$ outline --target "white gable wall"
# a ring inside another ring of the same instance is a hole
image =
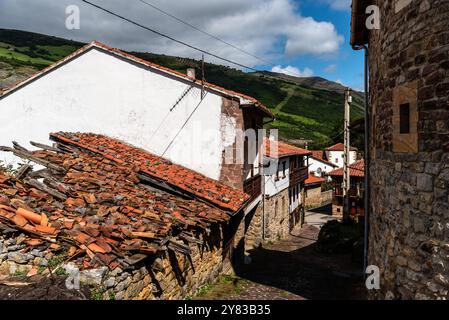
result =
[[[193,89],[171,113],[169,110],[188,87],[188,83],[176,80],[143,67],[129,63],[97,49],[92,49],[77,58],[16,91],[0,100],[0,145],[10,146],[13,139],[31,150],[30,141],[47,142],[49,133],[58,131],[81,132],[90,132],[109,135],[160,155],[164,151],[192,111],[201,100],[200,88]],[[233,119],[228,119],[221,113],[222,97],[210,91],[164,157],[215,179],[219,179],[222,159],[222,152],[227,145],[232,144],[235,131],[232,125]],[[0,159],[10,163],[12,158],[10,154],[0,152]],[[166,120],[153,139],[151,137],[167,115]]]
[[[344,151],[326,151],[326,157],[328,161],[336,165],[340,168],[343,167],[344,163]],[[356,151],[350,151],[349,164],[351,164],[355,162],[356,161],[357,153]]]
[[[312,157],[309,157],[309,164],[308,171],[310,175],[313,172],[315,176],[323,176],[324,173],[328,173],[333,170],[337,168],[325,162],[319,160]],[[321,174],[322,175],[318,174],[318,168],[322,169],[321,170]]]

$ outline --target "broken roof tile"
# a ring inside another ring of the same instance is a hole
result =
[[[76,256],[80,264],[85,268],[107,265],[112,269],[125,262],[126,257],[137,253],[149,255],[165,249],[160,243],[165,243],[181,231],[188,230],[207,231],[211,224],[228,221],[231,217],[226,213],[232,210],[228,207],[225,212],[220,206],[246,196],[241,192],[221,185],[190,170],[172,164],[164,160],[166,171],[162,172],[168,179],[186,177],[192,181],[186,181],[183,188],[192,188],[193,198],[186,198],[162,189],[156,192],[143,185],[136,175],[141,169],[142,163],[147,166],[152,155],[126,145],[126,149],[121,149],[122,143],[117,141],[109,148],[103,148],[101,142],[96,150],[115,150],[116,154],[106,158],[98,152],[68,144],[58,143],[56,149],[22,153],[39,159],[40,163],[59,170],[44,169],[34,172],[30,170],[19,180],[12,176],[0,172],[0,178],[4,183],[0,185],[0,224],[4,224],[9,228],[22,231],[26,236],[24,243],[30,246],[26,250],[34,246],[46,246],[48,250],[65,248],[70,256]],[[30,177],[34,179],[42,174],[52,178],[43,180],[44,189],[38,190],[23,181]],[[65,193],[68,197],[64,199],[52,197],[53,191]],[[205,188],[201,183],[214,184],[212,189]],[[219,199],[219,205],[207,199]],[[201,192],[203,196],[195,196],[193,192]],[[123,162],[113,160],[120,156]],[[179,248],[173,245],[171,250]],[[136,158],[130,156],[135,152]]]

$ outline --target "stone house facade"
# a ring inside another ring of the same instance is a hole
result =
[[[266,160],[267,165],[264,169],[263,199],[262,208],[263,233],[265,240],[277,240],[285,238],[294,227],[301,222],[300,212],[304,205],[304,185],[308,172],[308,158],[311,152],[282,142],[265,139]]]
[[[353,6],[351,43],[354,47],[368,45],[369,87],[369,118],[370,122],[369,143],[371,157],[370,172],[370,206],[368,252],[368,264],[378,266],[380,270],[380,290],[370,290],[370,297],[378,299],[449,299],[449,99],[449,0],[382,0],[362,1],[354,0]],[[366,30],[365,23],[367,17],[365,9],[370,3],[379,7],[380,29]]]
[[[326,180],[323,178],[312,175],[309,175],[308,179],[305,182],[305,195],[304,204],[306,208],[315,207],[319,207],[328,201],[328,199],[323,199],[322,194],[322,185]]]

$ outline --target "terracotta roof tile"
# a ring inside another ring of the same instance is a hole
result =
[[[338,167],[338,166],[324,158],[324,152],[320,150],[311,150],[312,154],[311,157],[315,159],[333,167]]]
[[[318,183],[324,183],[325,181],[325,179],[320,177],[317,177],[313,175],[309,175],[308,177],[309,178],[305,180],[305,185],[317,184]]]
[[[350,176],[353,177],[364,177],[364,159],[357,161],[352,164],[349,166],[350,170]],[[332,171],[327,174],[330,176],[343,176],[343,168],[339,168],[337,169]]]
[[[317,158],[315,159],[323,160],[323,151],[321,150],[310,150],[311,154],[312,152],[312,157]]]
[[[147,174],[152,177],[165,182],[184,191],[188,192],[221,208],[235,212],[242,208],[242,207],[249,198],[243,191],[229,187],[219,182],[186,168],[159,157],[141,149],[136,148],[117,140],[101,135],[78,133],[55,133],[50,135],[53,140],[60,141],[76,146],[100,155],[117,163],[131,165],[137,168],[139,173]]]
[[[291,145],[288,144],[280,141],[276,141],[268,139],[264,139],[266,154],[269,157],[274,157],[278,158],[283,157],[294,155],[311,155],[311,151]]]
[[[29,172],[19,180],[0,171],[0,223],[25,234],[26,238],[24,242],[30,246],[46,246],[49,251],[64,247],[81,267],[90,268],[106,265],[113,269],[120,265],[130,267],[126,259],[136,253],[147,255],[166,249],[162,244],[171,239],[175,239],[180,232],[188,232],[194,234],[208,230],[211,224],[219,224],[228,221],[230,217],[225,211],[202,200],[197,197],[187,198],[162,190],[151,189],[136,178],[140,167],[140,157],[146,157],[147,153],[106,137],[100,137],[115,147],[108,150],[108,154],[99,153],[97,148],[74,147],[77,144],[58,142],[58,152],[46,151],[24,152],[25,156],[38,158],[47,165],[47,169]],[[41,176],[50,175],[52,179],[44,179],[42,185],[32,183]],[[67,199],[54,195],[55,190],[59,192]],[[122,153],[118,162],[118,153],[113,155],[111,150]],[[2,151],[14,151],[14,149],[2,147]],[[60,171],[51,171],[55,166],[61,168]],[[202,181],[207,188],[210,181]],[[215,199],[213,194],[207,193],[208,197]],[[92,134],[89,138],[101,139]],[[233,199],[234,193],[227,196]],[[38,191],[35,186],[42,188]]]
[[[336,144],[331,146],[325,149],[328,151],[344,151],[344,144],[342,143],[338,143]],[[357,151],[358,149],[354,147],[351,146],[350,149],[352,151]]]

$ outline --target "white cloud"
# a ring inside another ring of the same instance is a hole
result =
[[[295,0],[254,0],[250,1],[234,0],[210,0],[206,2],[202,0],[185,0],[181,3],[177,0],[146,0],[176,16],[247,51],[268,60],[278,61],[284,58],[308,54],[318,56],[336,53],[344,40],[331,22],[320,22],[300,14]],[[144,30],[81,2],[79,4],[81,15],[81,30],[66,30],[65,25],[65,7],[73,4],[73,0],[20,0],[0,0],[0,27],[20,29],[49,34],[86,42],[95,39],[126,50],[148,51],[195,58],[201,58],[200,53]],[[137,1],[105,0],[96,0],[95,3],[117,13],[156,30],[188,43],[249,66],[255,66],[264,64],[253,57],[247,55],[190,28]],[[226,63],[206,56],[206,61]],[[36,14],[36,12],[45,12],[45,14]]]
[[[284,68],[283,69],[280,65],[276,65],[278,66],[273,67],[271,71],[273,72],[286,74],[287,75],[298,77],[309,77],[313,75],[313,70],[307,67],[302,71],[299,69],[293,66],[289,65]]]
[[[332,64],[330,65],[325,68],[324,67],[324,72],[328,73],[332,73],[336,71],[337,67],[337,65],[336,64]]]

